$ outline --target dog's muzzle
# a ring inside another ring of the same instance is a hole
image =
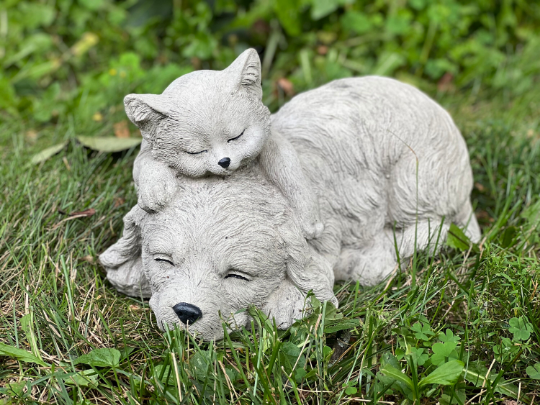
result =
[[[172,307],[172,308],[178,317],[184,324],[188,324],[192,325],[195,322],[202,317],[202,311],[198,307],[188,303],[181,302]]]

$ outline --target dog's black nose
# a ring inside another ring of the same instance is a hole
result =
[[[188,303],[181,302],[172,307],[172,308],[177,315],[180,320],[185,324],[189,323],[191,325],[202,316],[202,311],[198,307]]]
[[[219,165],[224,168],[228,168],[230,164],[231,161],[229,157],[225,157],[218,161],[218,163]]]

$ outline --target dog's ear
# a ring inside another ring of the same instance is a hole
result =
[[[141,131],[142,136],[146,139],[150,141],[155,137],[156,129],[159,123],[165,118],[171,114],[171,102],[165,95],[145,94],[129,94],[124,99],[125,110],[128,117]]]
[[[140,222],[146,213],[137,205],[124,217],[124,228],[122,236],[118,241],[99,256],[99,260],[107,272],[107,278],[117,290],[127,295],[146,298],[151,296],[150,284],[144,275],[141,254]]]
[[[287,277],[302,293],[307,294],[311,289],[317,298],[322,301],[331,301],[337,308],[338,302],[333,292],[334,275],[332,267],[330,263],[310,245],[306,241],[297,223],[293,220],[289,220],[280,227],[280,233],[288,251],[287,268]]]

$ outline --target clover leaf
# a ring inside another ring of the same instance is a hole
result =
[[[453,334],[452,330],[448,329],[447,328],[446,333],[440,333],[438,337],[440,341],[445,342],[455,342],[457,343],[460,339],[460,337]]]
[[[411,348],[411,353],[414,357],[418,366],[423,366],[428,359],[429,359],[429,355],[426,353],[424,353],[424,349],[420,348]]]
[[[533,329],[531,325],[526,318],[522,317],[517,318],[515,317],[509,320],[510,327],[509,330],[514,336],[513,341],[524,341],[528,340]]]
[[[451,341],[449,342],[440,343],[436,343],[431,347],[434,353],[431,360],[434,365],[441,365],[445,363],[447,358],[453,357],[457,357],[457,354],[454,349],[455,349],[458,343]]]
[[[526,368],[526,372],[528,376],[532,379],[540,380],[540,363],[537,363],[533,365],[535,366],[530,366]]]
[[[415,332],[414,335],[417,339],[426,341],[430,339],[427,335],[434,335],[430,327],[427,323],[416,322],[416,323],[412,325],[411,329]]]

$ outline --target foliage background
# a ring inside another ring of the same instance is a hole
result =
[[[120,105],[122,96],[130,92],[161,92],[173,79],[194,69],[223,69],[245,48],[256,47],[263,59],[266,102],[274,109],[293,93],[287,83],[277,84],[279,79],[287,78],[297,92],[341,77],[372,74],[393,76],[420,86],[433,93],[439,90],[465,89],[501,92],[510,97],[523,94],[539,81],[540,65],[540,3],[523,0],[379,0],[372,1],[334,0],[183,0],[164,1],[136,0],[121,1],[103,0],[5,0],[0,8],[0,105],[2,119],[22,118],[35,121],[37,125],[57,120],[59,116],[75,115],[82,130],[95,133],[91,118],[97,112],[104,114],[114,113]]]
[[[162,1],[140,0],[3,0],[0,4],[0,282],[0,404],[23,403],[231,403],[339,403],[361,399],[449,404],[490,403],[510,398],[529,402],[540,395],[540,294],[539,290],[540,216],[540,2],[520,0],[267,0]],[[313,314],[287,331],[278,331],[260,314],[252,313],[258,331],[245,331],[215,346],[201,343],[183,334],[158,332],[147,302],[118,295],[107,282],[96,258],[122,231],[122,217],[137,200],[130,178],[135,149],[111,155],[82,148],[79,136],[139,136],[133,125],[126,128],[122,100],[129,92],[160,92],[176,77],[196,69],[222,69],[247,47],[256,47],[263,61],[264,102],[274,110],[298,92],[344,76],[375,74],[393,76],[422,88],[452,112],[468,144],[476,182],[472,200],[485,237],[474,250],[455,241],[436,258],[417,255],[406,271],[387,283],[370,289],[348,284],[335,285],[340,311],[317,304]],[[455,382],[419,385],[434,372],[458,364]],[[59,142],[59,154],[37,165],[28,162],[33,154]]]

